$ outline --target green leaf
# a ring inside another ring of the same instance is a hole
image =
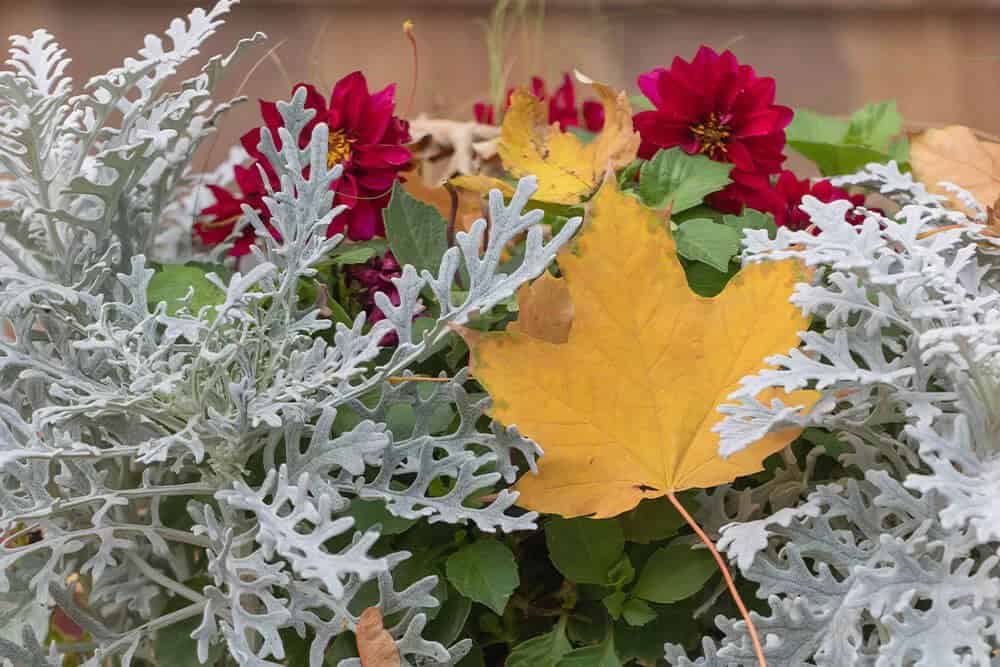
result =
[[[665,539],[674,535],[685,522],[683,518],[676,510],[666,497],[642,500],[634,509],[619,516],[623,532],[627,541],[637,543],[644,544]]]
[[[746,207],[741,215],[725,215],[721,218],[724,224],[740,232],[742,238],[744,229],[766,229],[772,238],[777,234],[777,228],[773,217],[770,213],[765,213]]]
[[[446,601],[441,605],[440,610],[435,619],[429,623],[423,636],[433,641],[437,641],[445,646],[451,646],[461,635],[471,611],[472,600],[452,590]]]
[[[643,94],[629,95],[629,101],[633,111],[634,112],[653,110],[657,107]]]
[[[617,588],[624,586],[632,582],[635,577],[635,570],[631,563],[627,554],[623,554],[622,558],[608,571],[608,583]]]
[[[624,168],[620,173],[618,178],[619,188],[624,191],[627,190],[634,190],[637,183],[637,177],[641,168],[645,161],[639,159],[635,159]]]
[[[545,535],[551,561],[565,578],[575,583],[604,585],[609,583],[609,572],[624,554],[624,537],[618,521],[614,519],[597,520],[586,518],[576,518],[572,519],[554,518],[545,525]]]
[[[645,601],[633,598],[626,601],[622,610],[622,617],[627,624],[634,627],[640,627],[645,625],[656,619],[657,614]]]
[[[613,619],[618,620],[621,616],[628,597],[626,593],[622,591],[615,591],[602,599],[602,602]]]
[[[595,646],[590,646],[573,650],[566,654],[558,664],[558,667],[618,667],[622,664],[615,651],[613,637],[609,636],[605,641]]]
[[[685,261],[684,266],[689,286],[696,294],[706,297],[713,297],[719,294],[730,280],[738,272],[740,265],[732,261],[727,272],[721,272],[705,263],[699,262]]]
[[[151,280],[148,288],[147,297],[152,306],[164,300],[167,305],[167,313],[171,315],[176,314],[181,305],[178,301],[187,295],[189,289],[194,289],[189,309],[196,314],[202,307],[222,304],[225,298],[225,293],[206,278],[207,273],[215,273],[224,280],[228,279],[230,273],[222,267],[198,264],[169,264],[159,267]]]
[[[397,260],[402,264],[410,264],[419,270],[426,269],[436,274],[440,265],[440,261],[447,248],[447,224],[435,207],[424,203],[409,195],[398,181],[394,184],[390,201],[383,214],[389,246]]]
[[[694,607],[685,602],[657,608],[657,618],[652,622],[640,627],[631,626],[623,620],[615,623],[614,634],[617,653],[624,664],[629,664],[628,660],[637,659],[647,665],[662,664],[664,642],[678,643],[692,647],[704,633],[703,629],[699,628],[694,616]]]
[[[676,214],[701,204],[705,196],[722,189],[731,181],[729,174],[732,168],[731,164],[716,162],[703,155],[688,155],[679,146],[666,150],[659,150],[653,158],[642,165],[640,172],[639,195],[644,204],[655,209],[662,209],[672,204],[671,213]]]
[[[793,119],[785,131],[786,141],[790,142],[795,141],[835,144],[843,143],[850,125],[848,121],[801,108],[794,111]]]
[[[727,272],[731,258],[739,252],[743,234],[730,226],[716,223],[706,219],[697,219],[688,221],[680,225],[674,235],[678,254],[688,259],[706,263],[721,272]]]
[[[380,499],[368,500],[354,499],[347,513],[355,519],[353,530],[364,532],[376,524],[381,524],[380,534],[385,536],[401,534],[414,525],[416,521],[395,516],[388,511],[384,501]]]
[[[829,176],[853,173],[859,170],[870,162],[884,163],[891,159],[888,154],[863,146],[797,141],[789,141],[788,145],[808,159],[815,163],[823,176]]]
[[[717,571],[717,566],[708,550],[694,550],[685,544],[674,544],[658,550],[652,555],[643,568],[633,592],[635,596],[651,602],[667,604],[682,600],[700,591],[704,585]]]
[[[184,620],[157,630],[153,639],[153,650],[156,657],[156,663],[160,665],[169,665],[173,667],[202,667],[197,657],[197,643],[191,636],[201,623],[201,617],[195,617]],[[215,664],[221,659],[224,653],[224,643],[218,642],[210,646],[207,665]],[[188,601],[178,597],[174,597],[169,600],[163,613],[164,615],[183,608]]]
[[[513,554],[507,546],[497,540],[481,540],[463,548],[449,557],[446,564],[446,572],[449,582],[463,595],[488,607],[498,614],[502,614],[510,596],[519,584],[518,570]]]
[[[902,131],[902,119],[893,101],[870,104],[855,112],[848,121],[801,109],[796,110],[792,123],[786,129],[786,139],[789,146],[815,163],[824,176],[855,172],[870,162],[886,162],[890,159],[895,159],[902,165],[908,158],[908,144],[892,141]]]
[[[565,618],[562,618],[551,632],[530,639],[514,647],[505,662],[505,667],[556,667],[561,659],[573,649],[565,634]]]
[[[851,115],[844,142],[846,143],[866,146],[881,150],[888,150],[890,140],[901,132],[903,128],[903,119],[897,108],[894,100],[884,102],[868,104]]]

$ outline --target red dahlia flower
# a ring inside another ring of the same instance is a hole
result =
[[[825,203],[841,200],[849,201],[856,206],[863,206],[866,198],[860,194],[853,195],[825,180],[812,182],[808,179],[799,180],[791,171],[784,170],[772,185],[767,177],[740,178],[733,184],[739,186],[736,197],[726,200],[726,206],[715,205],[725,212],[739,213],[743,205],[756,210],[773,214],[777,227],[786,227],[795,231],[806,230],[811,224],[808,216],[800,207],[804,196],[810,195]],[[847,213],[846,220],[852,224],[861,224],[864,220],[864,215],[853,211]]]
[[[635,114],[634,125],[642,139],[639,156],[649,160],[658,149],[679,146],[689,154],[703,154],[716,161],[732,163],[735,171],[762,174],[778,173],[784,160],[785,128],[792,120],[793,112],[789,107],[774,105],[775,83],[772,77],[758,77],[751,66],[741,65],[729,50],[719,54],[710,48],[702,46],[691,63],[675,57],[670,69],[658,68],[641,75],[638,80],[639,87],[656,108]]]
[[[299,83],[292,92],[304,87],[307,93],[305,106],[316,111],[316,115],[304,128],[298,140],[301,148],[306,146],[316,125],[325,122],[329,128],[327,165],[342,164],[344,174],[330,185],[336,193],[334,205],[343,204],[348,208],[333,220],[328,231],[329,235],[345,231],[351,240],[367,240],[385,233],[381,211],[388,203],[392,187],[401,172],[409,167],[412,152],[404,145],[411,141],[407,122],[394,115],[394,84],[376,93],[369,93],[365,76],[360,72],[353,72],[337,82],[328,102],[313,85]],[[241,140],[248,153],[262,165],[270,177],[274,179],[274,171],[267,159],[258,149],[261,128],[246,133]],[[281,147],[277,129],[284,125],[275,103],[262,101],[261,109],[267,130],[271,132],[276,146]]]
[[[246,204],[257,211],[266,225],[270,218],[270,213],[262,201],[266,191],[263,179],[256,165],[249,168],[238,165],[234,167],[235,180],[242,196],[235,196],[227,190],[216,185],[208,185],[217,202],[203,209],[200,214],[212,219],[195,223],[194,231],[205,245],[216,245],[226,240],[233,230],[242,213],[242,205]],[[248,254],[255,240],[255,230],[248,224],[228,254],[239,257]]]
[[[561,130],[565,131],[567,127],[581,127],[581,113],[576,104],[575,89],[572,79],[568,74],[563,74],[563,84],[548,98],[549,108],[548,123],[558,123]],[[582,110],[583,127],[590,132],[599,132],[604,126],[604,110],[602,105],[594,100],[583,101]],[[480,102],[474,105],[474,114],[477,122],[492,125],[496,122],[495,111],[492,105]],[[531,77],[531,94],[540,100],[546,100],[545,82],[539,77]],[[513,88],[507,91],[506,107],[509,107]]]

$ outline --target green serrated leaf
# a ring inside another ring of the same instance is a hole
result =
[[[622,609],[622,619],[629,625],[635,627],[640,627],[645,625],[656,619],[657,615],[655,611],[645,601],[633,598],[626,601]]]
[[[786,142],[798,141],[835,144],[842,143],[850,126],[848,121],[812,111],[808,109],[800,108],[794,111],[793,120],[785,130]]]
[[[644,499],[632,510],[623,514],[619,518],[626,541],[644,544],[665,539],[674,535],[685,522],[683,518],[676,510],[666,497],[652,499]]]
[[[716,562],[707,550],[695,550],[685,544],[674,544],[657,550],[649,559],[643,567],[633,592],[635,596],[651,602],[665,604],[682,600],[700,591],[717,570]]]
[[[447,224],[435,207],[420,201],[409,195],[398,181],[394,185],[388,206],[382,211],[390,248],[400,264],[410,264],[419,270],[426,269],[436,274],[440,265],[440,261],[447,248]]]
[[[613,637],[609,637],[600,644],[573,650],[566,654],[558,664],[558,667],[620,667],[621,663],[615,651]]]
[[[665,150],[659,150],[652,159],[644,163],[640,169],[639,196],[645,205],[655,209],[662,209],[670,205],[672,214],[680,213],[701,204],[707,195],[722,189],[731,182],[729,175],[732,168],[731,164],[716,162],[703,155],[689,155],[678,147]]]
[[[464,547],[449,557],[446,563],[446,574],[449,582],[463,595],[488,607],[498,614],[502,614],[510,596],[519,584],[519,574],[513,554],[507,546],[497,540],[481,540]]]
[[[207,273],[215,273],[225,280],[230,274],[224,267],[198,264],[179,265],[169,264],[159,267],[150,282],[147,293],[147,297],[151,305],[166,301],[168,314],[174,315],[182,305],[178,301],[186,296],[189,289],[194,289],[189,309],[196,314],[202,307],[222,304],[225,298],[225,293],[206,278]],[[208,316],[213,317],[211,311]]]
[[[690,260],[703,262],[722,272],[728,272],[730,261],[741,249],[742,232],[724,224],[719,224],[706,219],[697,219],[688,221],[679,226],[674,235],[678,254]]]
[[[636,659],[647,665],[662,664],[664,642],[676,643],[693,647],[703,634],[694,617],[694,608],[683,602],[658,608],[656,620],[640,627],[634,627],[622,620],[615,623],[614,630],[616,650],[623,664],[629,664],[629,660]]]
[[[561,659],[573,649],[565,634],[565,618],[562,618],[552,631],[525,641],[513,648],[505,663],[505,667],[556,667]]]
[[[894,100],[884,102],[868,104],[854,113],[850,119],[845,138],[845,143],[867,146],[883,151],[888,149],[890,140],[901,132],[903,127],[903,117],[898,111]]]
[[[555,517],[545,525],[545,535],[551,561],[566,579],[579,584],[595,584],[604,585],[609,582],[609,572],[624,554],[624,538],[618,521],[614,519],[599,520],[584,518],[565,519]]]

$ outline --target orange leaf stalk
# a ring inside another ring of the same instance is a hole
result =
[[[418,50],[414,32],[414,23],[409,19],[403,22],[403,31],[411,46],[412,54],[412,82],[410,95],[403,116],[408,117],[412,115],[419,79],[419,67]]]
[[[712,541],[686,509],[678,500],[673,492],[669,492],[667,497],[675,508],[681,515],[707,548],[709,549],[718,565],[732,597],[746,623],[753,647],[760,667],[767,667],[766,659],[755,627],[741,596],[737,590],[734,581],[727,565]]]

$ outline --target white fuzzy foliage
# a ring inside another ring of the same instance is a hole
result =
[[[718,427],[724,456],[742,450],[765,431],[791,425],[822,428],[837,434],[848,450],[840,456],[848,476],[818,488],[804,476],[799,498],[760,517],[765,502],[756,504],[724,528],[721,542],[770,608],[770,615],[753,615],[770,665],[859,665],[890,666],[989,665],[1000,642],[1000,588],[997,548],[1000,543],[1000,307],[1000,263],[980,233],[979,222],[949,208],[892,164],[872,166],[838,182],[870,188],[895,200],[901,207],[890,218],[869,211],[862,226],[851,226],[844,218],[849,202],[822,203],[808,196],[802,206],[821,234],[779,230],[775,240],[754,229],[746,232],[744,261],[758,262],[792,258],[816,269],[811,284],[798,284],[792,302],[824,323],[821,329],[802,333],[800,348],[767,360],[771,368],[744,379]],[[724,637],[719,645],[706,638],[702,656],[692,662],[677,646],[667,646],[667,660],[674,665],[736,666],[757,664],[744,623],[720,618],[716,621]],[[810,412],[803,415],[778,402],[764,405],[752,397],[770,388],[819,390],[821,398]]]
[[[514,509],[515,493],[508,489],[522,464],[534,468],[538,448],[511,428],[477,429],[490,403],[467,395],[465,371],[422,392],[414,382],[393,383],[461,324],[510,297],[519,286],[539,275],[580,225],[575,218],[547,242],[538,224],[541,211],[522,212],[537,185],[523,178],[510,202],[491,192],[489,220],[480,220],[446,252],[436,276],[407,266],[396,280],[399,305],[379,299],[387,318],[369,326],[362,314],[350,326],[330,324],[297,290],[342,239],[325,235],[333,216],[331,184],[341,171],[327,166],[328,127],[318,124],[304,149],[294,139],[313,116],[302,93],[277,107],[285,119],[280,150],[265,131],[261,146],[280,178],[280,188],[265,199],[281,243],[266,232],[257,213],[247,208],[241,221],[262,231],[253,268],[226,280],[210,275],[225,296],[221,303],[193,313],[188,299],[175,314],[146,297],[153,274],[145,255],[158,248],[180,254],[201,180],[188,169],[192,155],[226,105],[212,105],[209,90],[235,56],[211,58],[198,76],[165,93],[167,81],[213,31],[233,3],[225,0],[172,23],[164,39],[148,36],[138,56],[72,95],[62,51],[46,32],[14,40],[10,70],[0,75],[0,275],[0,537],[0,601],[19,610],[58,602],[95,642],[88,666],[151,657],[150,639],[160,630],[195,617],[199,659],[219,645],[241,666],[282,664],[287,632],[312,638],[310,666],[322,665],[330,642],[356,625],[359,593],[389,620],[405,664],[452,665],[469,652],[468,640],[447,647],[421,637],[436,580],[430,576],[398,591],[391,571],[410,554],[376,549],[380,529],[354,530],[354,501],[378,499],[397,517],[470,524],[489,532],[533,528],[535,515]],[[58,664],[18,610],[18,640],[0,639],[0,659],[31,666]],[[418,336],[412,322],[428,293],[438,299],[437,320]],[[501,272],[502,248],[517,237],[526,237],[523,260]],[[88,575],[87,599],[80,605],[65,587],[71,572]],[[392,415],[404,408],[414,415],[410,428],[392,427]],[[255,482],[248,470],[262,463],[271,474]],[[162,611],[171,597],[187,604],[169,613]],[[400,341],[391,351],[379,342],[390,333]],[[206,566],[210,582],[190,583]],[[440,425],[434,418],[442,412],[459,417]]]

